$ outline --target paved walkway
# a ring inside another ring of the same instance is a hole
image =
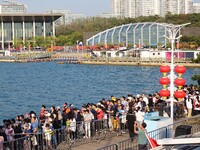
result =
[[[124,140],[130,139],[129,138],[129,134],[127,133],[123,133],[125,134],[121,134],[117,136],[101,138],[97,140],[91,141],[89,141],[93,139],[84,139],[88,141],[85,142],[84,140],[82,144],[82,142],[78,142],[78,146],[73,147],[73,144],[76,144],[76,142],[74,143],[72,143],[72,148],[70,150],[95,150],[99,148],[113,144],[115,144]],[[64,150],[68,149],[69,150],[69,145],[64,142],[62,142],[57,148],[57,150]],[[85,144],[86,143],[88,144]]]
[[[113,144],[115,144],[124,140],[125,140],[129,139],[129,135],[127,134],[123,134],[123,135],[112,137],[105,140],[96,141],[91,143],[81,145],[77,147],[72,148],[72,150],[87,150],[87,149],[91,150],[95,150],[99,148],[101,148],[108,145]]]

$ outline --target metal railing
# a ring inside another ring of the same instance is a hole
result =
[[[93,57],[95,58],[91,57],[93,58],[82,58],[82,61],[98,62],[125,62],[140,63],[156,63],[160,62],[165,63],[170,63],[171,60],[166,60],[166,58],[148,58],[132,57]],[[180,58],[178,59],[174,59],[174,62],[177,63],[191,63],[191,59],[185,58]]]
[[[64,126],[60,129],[58,129],[54,130],[49,141],[46,138],[45,133],[41,132],[42,133],[26,133],[16,134],[12,136],[14,137],[18,137],[10,141],[2,143],[0,143],[0,145],[3,145],[3,149],[18,150],[35,150],[56,149],[70,149],[77,146],[93,142],[99,142],[102,140],[106,140],[112,137],[123,134],[126,130],[125,126],[121,126],[119,127],[115,130],[113,129],[113,125],[109,123],[109,117],[108,119],[98,120],[90,122],[76,122],[74,126],[74,124],[70,124],[65,127]]]
[[[96,150],[118,150],[118,145],[116,144],[112,144],[98,149]]]
[[[162,139],[165,138],[174,138],[175,136],[175,131],[178,126],[183,125],[187,125],[192,126],[191,131],[191,135],[196,134],[194,133],[200,132],[200,115],[199,115],[183,119],[179,121],[177,121],[173,124],[158,129],[147,133],[149,136],[156,140]],[[137,150],[138,148],[138,143],[137,145],[138,138],[136,137],[133,139],[128,139],[111,145],[105,146],[101,148],[97,149],[100,150],[107,150],[108,147],[112,147],[112,145],[115,145],[116,149],[117,150]]]
[[[51,147],[52,149],[56,149],[56,148],[61,142],[65,140],[65,134],[63,129],[56,129],[58,130],[54,130],[51,136],[51,141],[47,141],[47,139],[45,139],[45,134],[43,133],[27,133],[17,134],[13,135],[19,137],[13,140],[2,143],[0,143],[1,144],[3,145],[3,149],[18,150],[33,150],[31,149],[38,150],[43,150],[48,149]],[[1,146],[0,148],[1,150]]]
[[[178,126],[183,125],[192,126],[191,130],[191,134],[193,134],[199,132],[200,132],[200,115],[196,115],[196,116],[189,117],[175,122],[175,123],[172,124],[167,126],[167,130],[168,134],[167,138],[174,138],[175,136],[175,131]]]

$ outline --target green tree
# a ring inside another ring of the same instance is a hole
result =
[[[200,63],[200,55],[197,54],[197,58],[196,59],[192,59],[192,62],[196,63]]]
[[[197,81],[199,88],[200,86],[200,74],[196,74],[192,76],[191,79],[191,80],[196,81]]]

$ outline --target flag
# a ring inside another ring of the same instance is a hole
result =
[[[159,146],[156,140],[150,137],[149,136],[147,133],[145,133],[151,148],[157,148],[155,147]]]

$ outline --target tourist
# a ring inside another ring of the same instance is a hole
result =
[[[135,113],[136,117],[136,121],[139,122],[140,125],[143,123],[144,119],[145,112],[139,107],[137,107]]]
[[[108,106],[107,112],[108,114],[108,120],[109,118],[108,123],[109,127],[112,131],[114,128],[113,129],[114,122],[114,117],[115,115],[113,114],[116,114],[116,110],[117,111],[114,106],[113,100],[109,100],[108,103],[109,101]]]
[[[69,119],[70,125],[69,126],[70,138],[71,140],[75,140],[76,136],[75,134],[76,132],[76,120],[74,116],[70,116]]]
[[[148,99],[149,104],[148,102],[149,111],[152,112],[153,110],[154,105],[153,98],[152,94],[149,94]]]
[[[40,117],[43,118],[44,116],[44,115],[46,107],[47,106],[43,105],[41,106]]]
[[[121,103],[126,111],[127,109],[128,111],[128,103],[125,96],[122,96],[121,99]]]
[[[9,148],[12,150],[14,150],[14,142],[13,144],[14,138],[14,133],[15,135],[14,130],[11,126],[11,122],[10,121],[6,121],[8,122],[5,124],[6,130],[5,128],[5,133],[7,137],[7,141],[9,142]]]
[[[194,107],[194,115],[196,115],[200,114],[200,100],[199,96],[196,96],[194,99],[193,105]]]
[[[46,141],[47,148],[48,150],[52,150],[53,149],[51,143],[52,136],[53,132],[51,128],[50,129],[50,124],[46,124],[44,131],[44,137]]]
[[[140,126],[140,123],[135,123],[134,128],[134,132],[138,134],[138,150],[148,150],[148,140],[146,136],[146,132],[147,132],[145,128],[147,127],[145,126],[147,126],[145,122],[143,122]]]
[[[90,111],[90,114],[88,109],[85,109],[83,112],[84,123],[85,131],[85,138],[90,138],[91,134],[91,124],[92,120],[94,117],[92,113]]]
[[[62,115],[62,113],[59,106],[57,106],[56,109],[58,117],[58,125],[60,129],[62,124],[62,118],[63,120]]]
[[[70,108],[69,108],[67,103],[64,103],[62,108],[63,118],[63,125],[66,126],[66,121],[68,120],[70,113],[71,109],[70,111]]]
[[[135,114],[134,114],[132,109],[129,109],[128,113],[126,117],[127,122],[127,126],[129,133],[129,137],[132,138],[135,136],[134,127],[134,123],[135,125],[136,118]]]
[[[5,132],[3,130],[3,126],[0,126],[0,150],[3,150],[6,146],[4,142],[7,142],[7,136]],[[4,144],[3,145],[3,143],[4,143]]]

